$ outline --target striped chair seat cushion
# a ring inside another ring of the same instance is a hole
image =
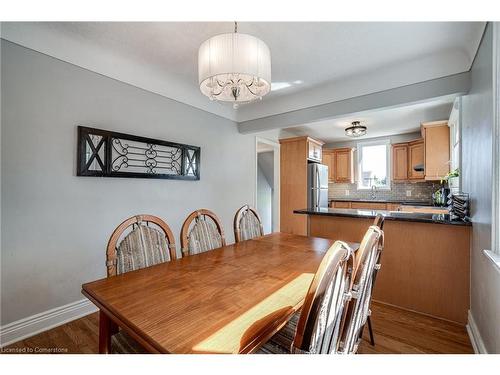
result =
[[[144,225],[137,225],[135,229],[126,236],[121,242],[117,248],[117,273],[119,274],[139,269],[160,263],[170,261],[169,245],[164,234],[158,230]]]
[[[188,250],[190,255],[198,254],[203,252],[222,247],[222,237],[218,230],[214,221],[210,218],[202,216],[196,219],[193,226],[188,235]]]
[[[261,224],[257,216],[250,210],[246,210],[242,215],[239,225],[240,235],[241,240],[247,240],[262,236],[263,235],[262,230]]]
[[[111,353],[118,354],[143,354],[148,353],[140,344],[135,341],[132,337],[122,330],[120,330],[117,334],[113,335],[111,339]]]
[[[297,311],[291,318],[283,328],[279,331],[255,353],[259,354],[290,354],[291,347],[294,339],[300,314],[300,311]]]

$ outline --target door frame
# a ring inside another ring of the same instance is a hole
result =
[[[258,166],[258,144],[261,143],[271,146],[274,152],[273,163],[274,170],[273,173],[273,187],[272,210],[272,232],[280,232],[280,143],[264,138],[256,136],[255,139],[255,167],[254,174],[255,172],[254,184],[255,182],[254,191],[254,207],[257,208],[257,200],[258,188],[257,184]]]

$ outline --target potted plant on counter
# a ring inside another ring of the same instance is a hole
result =
[[[460,172],[458,168],[454,170],[447,173],[440,181],[440,188],[432,194],[434,206],[447,206],[447,198],[450,192],[449,184],[449,180],[460,176]]]

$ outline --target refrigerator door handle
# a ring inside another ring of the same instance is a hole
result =
[[[316,170],[317,185],[318,191],[317,197],[316,208],[319,208],[320,206],[320,193],[319,195],[320,190],[319,190],[321,186],[320,185],[320,181],[319,168],[315,168]]]

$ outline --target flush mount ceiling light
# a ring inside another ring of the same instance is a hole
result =
[[[354,137],[359,137],[367,134],[367,127],[365,126],[360,125],[360,121],[353,121],[351,124],[352,126],[345,128],[345,133],[347,136]]]
[[[268,46],[261,40],[253,36],[246,34],[237,33],[237,22],[233,33],[228,33],[215,36],[207,40],[200,46],[198,56],[198,67],[199,83],[201,92],[212,100],[234,103],[232,107],[236,108],[242,103],[247,103],[261,98],[270,92],[271,86],[271,55]]]

